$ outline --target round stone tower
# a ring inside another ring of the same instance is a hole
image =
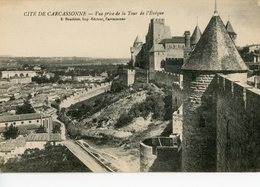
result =
[[[216,88],[217,84],[216,75],[218,73],[230,74],[231,73],[244,73],[247,71],[247,67],[241,58],[234,44],[228,34],[224,24],[215,9],[214,14],[207,26],[205,30],[186,63],[182,66],[183,76],[183,91],[184,95],[183,112],[183,130],[182,153],[182,170],[192,172],[196,171],[200,172],[211,171],[216,171],[216,122]]]

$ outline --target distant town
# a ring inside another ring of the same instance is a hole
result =
[[[169,20],[155,18],[150,20],[144,43],[138,35],[133,42],[128,59],[102,59],[86,57],[24,57],[0,56],[0,172],[7,172],[195,172],[238,172],[259,171],[260,167],[260,115],[260,44],[253,44],[245,46],[236,46],[236,39],[238,35],[230,20],[224,24],[215,5],[215,10],[205,30],[201,31],[198,23],[191,31],[184,31],[182,36],[172,36],[170,27],[166,25]]]

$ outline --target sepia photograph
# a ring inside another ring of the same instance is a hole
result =
[[[185,173],[190,172],[203,173],[241,172],[259,173],[260,167],[260,0],[254,0],[132,0],[34,0],[0,0],[0,174],[29,173],[97,173],[139,173],[156,172]]]

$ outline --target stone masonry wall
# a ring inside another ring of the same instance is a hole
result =
[[[135,78],[135,70],[133,69],[123,69],[123,72],[121,76],[122,76],[122,80],[124,85],[126,86],[130,86],[130,85],[134,84]]]
[[[134,82],[136,83],[137,82],[141,83],[139,82],[144,83],[148,83],[149,74],[147,70],[139,68],[135,68],[135,78]]]
[[[260,95],[260,91],[247,85],[232,81],[227,76],[226,78],[222,75],[218,75],[217,80],[218,87],[217,102],[217,171],[221,172],[224,171],[259,171],[260,165]]]
[[[150,170],[150,168],[156,159],[157,158],[156,154],[153,154],[153,150],[152,146],[149,146],[145,144],[142,141],[140,144],[140,171],[143,172],[149,172]]]
[[[150,138],[146,139],[140,143],[140,171],[143,172],[173,172],[180,171],[180,160],[181,156],[179,151],[179,147],[173,143],[178,140],[172,138],[166,137],[153,137],[155,138]]]
[[[153,78],[156,83],[167,85],[167,86],[172,87],[173,85],[173,83],[177,83],[178,85],[179,81],[179,74],[170,73],[170,72],[155,71],[154,74]]]
[[[101,85],[95,85],[94,87],[87,90],[81,92],[75,93],[66,98],[67,99],[62,100],[59,106],[60,109],[65,108],[67,108],[74,104],[85,100],[100,94],[110,90],[111,86],[111,82],[107,82],[109,83],[101,83]]]
[[[183,91],[184,95],[183,102],[183,130],[182,153],[182,170],[191,172],[216,171],[216,146],[215,142],[216,138],[216,113],[215,108],[216,108],[214,99],[215,97],[214,87],[215,85],[215,74],[204,74],[197,72],[184,72],[183,77]]]

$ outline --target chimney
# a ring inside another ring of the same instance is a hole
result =
[[[185,46],[186,48],[190,48],[190,31],[186,31],[184,32],[185,40]]]

